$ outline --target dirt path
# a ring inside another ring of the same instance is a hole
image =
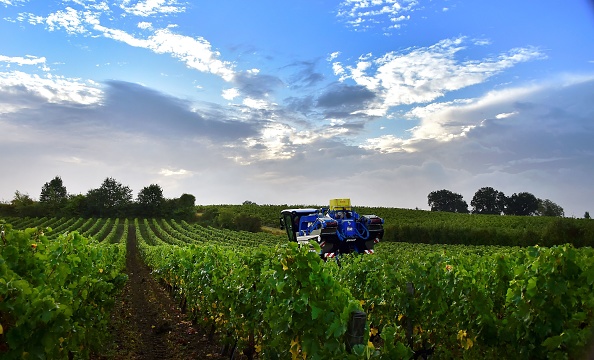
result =
[[[175,301],[152,276],[149,270],[141,260],[136,244],[135,226],[130,226],[128,235],[126,271],[129,279],[121,295],[116,301],[110,324],[113,341],[106,348],[104,354],[98,355],[92,359],[99,360],[141,359],[146,360],[224,359],[220,354],[220,347],[208,339],[204,331],[192,325],[188,317],[180,310]]]

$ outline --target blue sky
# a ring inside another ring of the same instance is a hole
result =
[[[507,195],[527,191],[542,199],[550,199],[565,209],[566,216],[582,217],[585,211],[594,211],[594,195],[594,4],[587,0],[563,1],[354,0],[336,1],[178,1],[174,0],[54,1],[0,0],[0,150],[4,175],[0,181],[0,200],[10,201],[17,190],[37,199],[44,183],[60,175],[70,193],[85,193],[109,177],[131,187],[135,196],[144,185],[159,184],[168,198],[192,193],[200,204],[240,203],[247,200],[262,204],[325,204],[330,198],[351,197],[353,204],[427,209],[427,194],[444,188],[462,195],[469,205],[476,190],[489,185]]]

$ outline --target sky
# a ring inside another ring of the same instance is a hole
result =
[[[463,196],[468,205],[479,188],[492,187],[508,196],[525,191],[562,206],[566,216],[580,217],[594,209],[594,3],[588,0],[494,1],[458,0],[257,0],[184,1],[180,0],[0,0],[0,201],[11,202],[16,190],[37,200],[44,184],[59,175],[70,194],[85,194],[110,177],[132,189],[134,198],[143,187],[158,183],[168,199],[187,193],[196,196],[196,204],[325,204],[332,198],[350,198],[353,205],[429,209],[427,197],[430,192],[445,189]]]

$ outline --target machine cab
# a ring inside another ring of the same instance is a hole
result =
[[[303,239],[303,236],[309,235],[305,232],[308,230],[308,223],[307,218],[311,217],[313,219],[317,218],[318,210],[316,209],[286,209],[281,212],[280,223],[281,229],[285,229],[288,237],[290,241],[298,242]]]

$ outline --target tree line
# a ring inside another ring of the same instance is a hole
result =
[[[0,214],[7,216],[38,217],[42,216],[59,217],[103,217],[107,218],[128,217],[145,217],[186,219],[190,220],[195,217],[195,196],[188,194],[183,194],[178,198],[168,199],[164,197],[162,188],[157,184],[152,184],[141,189],[134,200],[131,188],[110,177],[106,178],[99,188],[89,190],[86,194],[68,194],[61,177],[57,176],[43,185],[38,202],[26,194],[16,191],[13,200],[7,204],[0,204]]]
[[[430,192],[428,196],[428,204],[432,211],[442,211],[460,213],[503,215],[532,216],[543,216],[564,217],[564,209],[549,199],[540,199],[530,193],[526,192],[515,193],[508,197],[502,192],[490,187],[483,187],[476,192],[473,197],[470,204],[473,209],[468,210],[468,205],[461,195],[446,189]],[[586,219],[590,217],[587,211],[584,216]]]

